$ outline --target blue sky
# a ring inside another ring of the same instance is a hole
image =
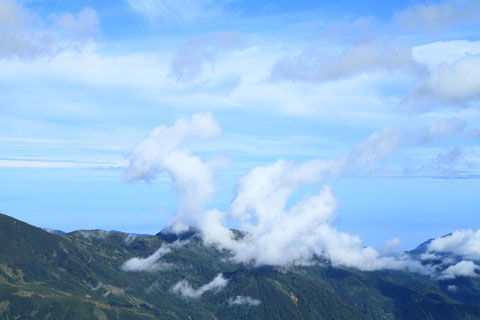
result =
[[[480,228],[478,191],[480,184],[480,4],[472,0],[423,1],[262,1],[154,0],[96,1],[0,0],[0,211],[38,226],[70,231],[77,229],[113,229],[141,233],[157,233],[167,224],[179,201],[166,172],[149,182],[126,182],[123,176],[133,149],[158,125],[172,126],[177,118],[189,118],[197,112],[210,112],[222,128],[222,135],[211,140],[194,141],[184,146],[214,166],[216,191],[208,207],[228,211],[238,179],[257,167],[285,158],[299,163],[315,159],[333,160],[345,157],[351,166],[345,173],[303,188],[294,194],[290,204],[328,184],[338,202],[334,221],[339,230],[360,235],[366,244],[380,247],[384,241],[397,236],[408,249],[424,240],[464,228]]]

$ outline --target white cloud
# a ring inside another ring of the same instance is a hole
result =
[[[190,82],[194,80],[202,74],[206,66],[213,68],[218,57],[218,56],[227,51],[238,47],[240,43],[240,39],[237,34],[230,32],[216,32],[191,39],[184,44],[175,54],[172,59],[170,66],[170,74],[176,81],[183,82]]]
[[[180,281],[174,285],[171,289],[174,293],[181,295],[183,298],[192,299],[197,299],[201,297],[204,293],[208,291],[212,291],[217,292],[227,286],[228,280],[224,278],[222,274],[220,273],[210,282],[204,285],[197,289],[193,289],[190,283],[185,279]]]
[[[141,258],[135,257],[128,260],[121,266],[121,270],[129,272],[150,271],[159,270],[165,268],[169,266],[169,264],[161,261],[159,261],[162,257],[171,252],[172,248],[177,248],[185,245],[188,242],[182,241],[177,241],[171,244],[164,244],[156,251],[151,255],[145,258]]]
[[[480,67],[480,54],[469,56],[450,65],[446,64],[440,66],[435,70],[431,74],[425,82],[425,89],[429,91],[442,102],[449,103],[462,103],[480,97],[480,80],[476,72]]]
[[[427,43],[413,47],[412,52],[414,59],[420,63],[428,66],[430,70],[432,70],[444,64],[450,65],[460,60],[470,56],[480,54],[480,41],[454,40],[450,41],[443,41]]]
[[[469,104],[480,99],[480,77],[478,77],[476,70],[480,69],[480,54],[471,55],[450,64],[444,63],[440,65],[431,71],[428,76],[423,79],[421,83],[405,100],[405,104],[414,109],[423,111],[438,107],[447,106],[458,106],[462,107],[469,106]]]
[[[217,15],[219,11],[219,7],[213,6],[213,1],[209,0],[126,0],[127,4],[131,7],[133,11],[147,20],[151,23],[153,23],[159,20],[170,22],[186,22],[198,19],[198,18],[209,17]]]
[[[261,301],[256,299],[254,299],[248,296],[241,296],[237,295],[235,298],[229,298],[228,303],[230,306],[235,305],[240,305],[257,306],[261,304]]]
[[[402,246],[402,244],[399,238],[396,237],[392,239],[385,241],[383,247],[382,245],[381,253],[384,254],[388,254],[392,252],[396,249]]]
[[[407,30],[432,32],[441,31],[458,24],[479,23],[480,4],[475,0],[448,0],[438,3],[420,4],[416,4],[404,10],[399,12],[395,15],[395,19],[400,26]]]
[[[346,49],[337,56],[331,56],[323,52],[321,48],[308,48],[304,50],[297,56],[283,58],[276,62],[272,68],[271,75],[271,80],[283,80],[296,81],[319,82],[330,81],[353,76],[361,73],[368,72],[390,70],[397,70],[416,73],[421,71],[421,67],[413,60],[411,48],[407,47],[392,47],[388,45],[380,43],[366,43],[352,46]]]
[[[473,261],[467,261],[463,260],[465,261],[461,261],[454,265],[452,265],[445,269],[441,274],[439,278],[440,279],[444,280],[453,279],[460,276],[467,277],[474,277],[479,275],[475,271],[480,269],[480,266],[476,265]]]
[[[213,219],[209,221],[210,228],[204,231],[204,240],[208,243],[215,243],[224,248],[231,250],[233,254],[232,260],[236,262],[251,263],[255,265],[271,265],[310,264],[315,255],[328,258],[332,264],[358,268],[362,270],[374,270],[383,268],[404,269],[422,271],[420,264],[405,257],[382,256],[379,252],[371,247],[365,247],[359,237],[339,231],[332,225],[332,215],[337,205],[329,187],[324,186],[318,195],[306,197],[287,210],[286,204],[293,192],[303,185],[315,183],[325,174],[329,174],[331,167],[320,162],[314,161],[298,165],[281,160],[271,165],[256,168],[240,180],[230,211],[231,216],[242,221],[241,226],[247,233],[243,239],[232,241],[233,235],[228,238],[227,228],[222,232],[211,234]],[[218,224],[217,229],[223,229]]]
[[[194,139],[208,139],[220,135],[221,127],[209,113],[193,114],[192,119],[178,119],[172,127],[161,126],[154,129],[146,139],[134,147],[129,165],[125,172],[126,181],[143,180],[151,180],[160,172],[165,171],[171,176],[175,189],[182,199],[179,208],[170,221],[170,226],[174,232],[184,231],[191,227],[196,227],[201,219],[204,206],[211,197],[214,191],[212,172],[209,165],[201,160],[200,158],[178,148],[185,140]]]
[[[232,261],[257,265],[309,264],[315,256],[327,257],[334,265],[342,265],[365,270],[374,270],[384,268],[417,270],[426,274],[429,270],[407,256],[392,256],[390,252],[378,251],[371,247],[366,247],[358,236],[338,231],[332,223],[336,202],[329,187],[325,186],[315,195],[307,196],[288,207],[289,200],[301,187],[321,183],[328,177],[336,178],[372,170],[401,146],[419,142],[395,128],[387,128],[375,133],[353,148],[347,156],[331,161],[316,159],[300,163],[283,160],[253,169],[238,182],[235,195],[227,214],[217,210],[204,211],[205,202],[213,192],[213,184],[207,165],[198,158],[177,149],[186,138],[207,138],[215,136],[222,130],[210,114],[194,115],[192,120],[179,119],[173,127],[162,126],[154,130],[147,139],[135,147],[130,165],[126,172],[127,180],[152,179],[159,171],[166,170],[171,175],[173,183],[182,200],[179,209],[170,222],[173,232],[180,232],[192,227],[200,231],[204,241],[232,251]],[[440,123],[436,123],[426,130],[429,141],[456,131],[457,126]],[[227,219],[236,220],[242,231],[248,232],[243,239],[236,239],[226,224]]]
[[[455,255],[460,256],[464,258],[475,260],[480,260],[480,230],[475,231],[471,230],[457,230],[450,235],[434,239],[428,246],[429,251],[436,252],[440,252],[451,253]]]
[[[448,285],[447,288],[447,290],[453,293],[454,293],[458,291],[458,287],[454,285]]]

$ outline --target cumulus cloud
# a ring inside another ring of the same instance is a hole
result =
[[[167,22],[186,22],[218,14],[219,10],[220,10],[218,6],[214,6],[213,1],[209,0],[126,0],[126,3],[130,6],[133,11],[147,20],[151,23],[153,23],[159,20]]]
[[[171,289],[174,293],[181,295],[183,298],[190,299],[197,299],[201,297],[205,292],[210,291],[214,291],[215,293],[223,289],[228,284],[228,280],[224,278],[222,274],[220,273],[210,282],[204,285],[197,289],[194,289],[189,282],[185,279],[180,281],[174,285]]]
[[[248,296],[240,296],[238,295],[234,298],[229,298],[228,303],[231,306],[236,305],[240,305],[257,306],[261,304],[261,301],[256,299],[254,299]]]
[[[191,39],[184,44],[174,55],[170,64],[170,76],[174,78],[176,81],[183,82],[193,81],[203,73],[205,67],[209,66],[213,69],[216,59],[222,54],[239,46],[241,42],[240,38],[237,34],[230,32],[215,32],[209,34]]]
[[[207,138],[215,136],[222,130],[210,114],[193,115],[192,120],[180,119],[171,127],[162,126],[154,130],[147,139],[135,147],[126,174],[127,180],[152,179],[158,172],[166,171],[171,175],[173,183],[181,198],[180,208],[171,220],[170,226],[173,232],[184,231],[191,227],[199,231],[204,241],[230,251],[233,262],[257,265],[308,265],[317,257],[325,257],[334,265],[341,265],[366,270],[375,270],[384,268],[410,270],[427,273],[431,270],[406,255],[392,255],[389,249],[380,251],[364,245],[358,236],[339,231],[335,228],[333,221],[336,208],[336,200],[328,186],[323,186],[315,195],[308,195],[295,203],[291,203],[291,197],[303,187],[322,183],[329,177],[336,178],[372,170],[399,148],[407,144],[425,143],[459,130],[462,126],[455,122],[435,123],[420,134],[406,134],[394,128],[387,128],[375,133],[357,145],[344,157],[328,161],[316,159],[300,163],[293,161],[279,160],[271,164],[254,168],[237,182],[235,198],[226,212],[215,210],[205,211],[204,206],[213,191],[213,185],[207,165],[198,158],[178,149],[179,145],[187,138]],[[227,226],[227,221],[236,222],[245,233],[243,237],[237,237]],[[396,245],[399,241],[392,241],[388,246]]]
[[[367,72],[389,70],[396,70],[416,73],[421,71],[422,67],[412,58],[412,52],[410,47],[392,47],[388,45],[380,43],[364,43],[349,47],[337,56],[326,55],[320,48],[308,48],[302,51],[298,56],[282,58],[273,65],[271,72],[271,80],[278,80],[300,81],[315,82],[321,82],[335,80],[352,76],[362,73]]]
[[[463,260],[454,265],[452,265],[446,268],[441,274],[439,278],[439,279],[444,280],[453,279],[460,276],[467,277],[474,277],[479,275],[475,272],[480,269],[480,266],[476,265],[474,262],[470,261]]]
[[[286,205],[293,192],[301,186],[313,183],[331,170],[330,165],[319,169],[317,162],[309,162],[299,165],[282,160],[273,164],[256,168],[240,180],[230,211],[231,216],[240,220],[242,228],[247,232],[244,238],[237,240],[225,239],[226,227],[223,233],[214,234],[205,232],[204,241],[217,244],[223,248],[231,250],[233,255],[231,259],[236,262],[251,263],[255,265],[287,265],[291,264],[306,265],[310,264],[315,256],[327,257],[332,264],[353,267],[363,270],[374,270],[384,268],[417,270],[422,271],[420,264],[405,257],[384,256],[372,247],[366,247],[358,236],[338,231],[332,224],[332,216],[337,204],[329,187],[324,186],[316,196],[308,196],[286,209]]]
[[[480,4],[474,0],[449,0],[437,3],[416,4],[399,12],[395,15],[395,19],[400,26],[406,30],[432,32],[441,31],[458,24],[475,23],[480,22],[479,16],[480,12]]]
[[[185,245],[187,243],[184,241],[177,241],[171,244],[164,244],[156,251],[151,255],[145,258],[141,258],[135,257],[128,260],[121,266],[121,270],[129,272],[151,271],[163,269],[169,266],[166,262],[159,261],[162,257],[171,252],[172,248],[177,248]]]
[[[428,246],[428,250],[434,252],[450,253],[468,259],[476,260],[480,261],[480,230],[475,231],[471,230],[457,230],[450,235],[434,239]]]
[[[209,139],[221,134],[221,126],[214,120],[212,115],[208,113],[193,114],[192,119],[178,119],[171,128],[163,125],[154,129],[144,141],[134,147],[129,165],[125,172],[126,181],[143,180],[151,180],[160,172],[167,172],[172,179],[175,189],[180,196],[181,202],[178,210],[170,222],[171,229],[175,232],[185,231],[190,227],[197,227],[202,217],[202,210],[214,191],[213,177],[210,166],[198,157],[178,148],[185,141],[191,139]]]

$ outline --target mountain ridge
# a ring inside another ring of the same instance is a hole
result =
[[[101,232],[74,232],[66,234],[53,234],[10,217],[0,214],[0,297],[0,316],[6,319],[14,319],[19,316],[23,319],[158,319],[289,319],[480,319],[480,282],[475,278],[461,278],[440,282],[419,274],[390,270],[367,272],[329,265],[293,266],[286,268],[270,266],[257,267],[229,262],[226,253],[211,246],[206,246],[199,237],[190,237],[182,246],[170,247],[176,240],[185,241],[187,237],[174,239],[161,233],[148,237],[137,237],[132,241],[126,241],[129,234]],[[169,248],[152,269],[135,272],[122,271],[122,265],[133,258],[146,259],[162,248]],[[213,290],[200,291],[221,273],[226,282],[226,286]],[[195,298],[189,298],[172,290],[179,282],[187,290],[201,295]],[[258,304],[231,304],[238,297],[240,302],[259,300]],[[449,291],[448,286],[459,287],[456,293]]]

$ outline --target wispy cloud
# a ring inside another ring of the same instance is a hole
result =
[[[393,47],[385,43],[377,43],[373,42],[353,45],[347,48],[337,56],[332,56],[328,54],[320,47],[310,47],[304,50],[297,56],[283,58],[276,62],[272,68],[271,77],[272,80],[306,81],[311,82],[318,82],[331,81],[356,75],[366,72],[385,71],[396,71],[396,70],[416,73],[421,72],[422,68],[412,57],[411,48],[407,47]]]
[[[125,168],[127,163],[125,162],[86,162],[78,161],[60,160],[50,161],[30,159],[31,160],[9,159],[0,159],[0,167],[11,168]]]
[[[160,260],[162,257],[169,253],[175,248],[182,247],[188,243],[185,241],[177,241],[170,244],[164,244],[156,251],[151,255],[145,258],[141,258],[137,257],[127,260],[121,267],[122,271],[133,272],[148,271],[152,271],[159,270],[167,268],[171,266],[171,264],[161,261]]]
[[[171,289],[174,293],[178,294],[184,298],[189,299],[197,299],[201,297],[205,292],[210,291],[214,291],[215,293],[223,289],[228,284],[228,280],[224,278],[222,274],[220,273],[210,282],[202,286],[195,290],[191,285],[186,279],[182,280],[174,285]]]

